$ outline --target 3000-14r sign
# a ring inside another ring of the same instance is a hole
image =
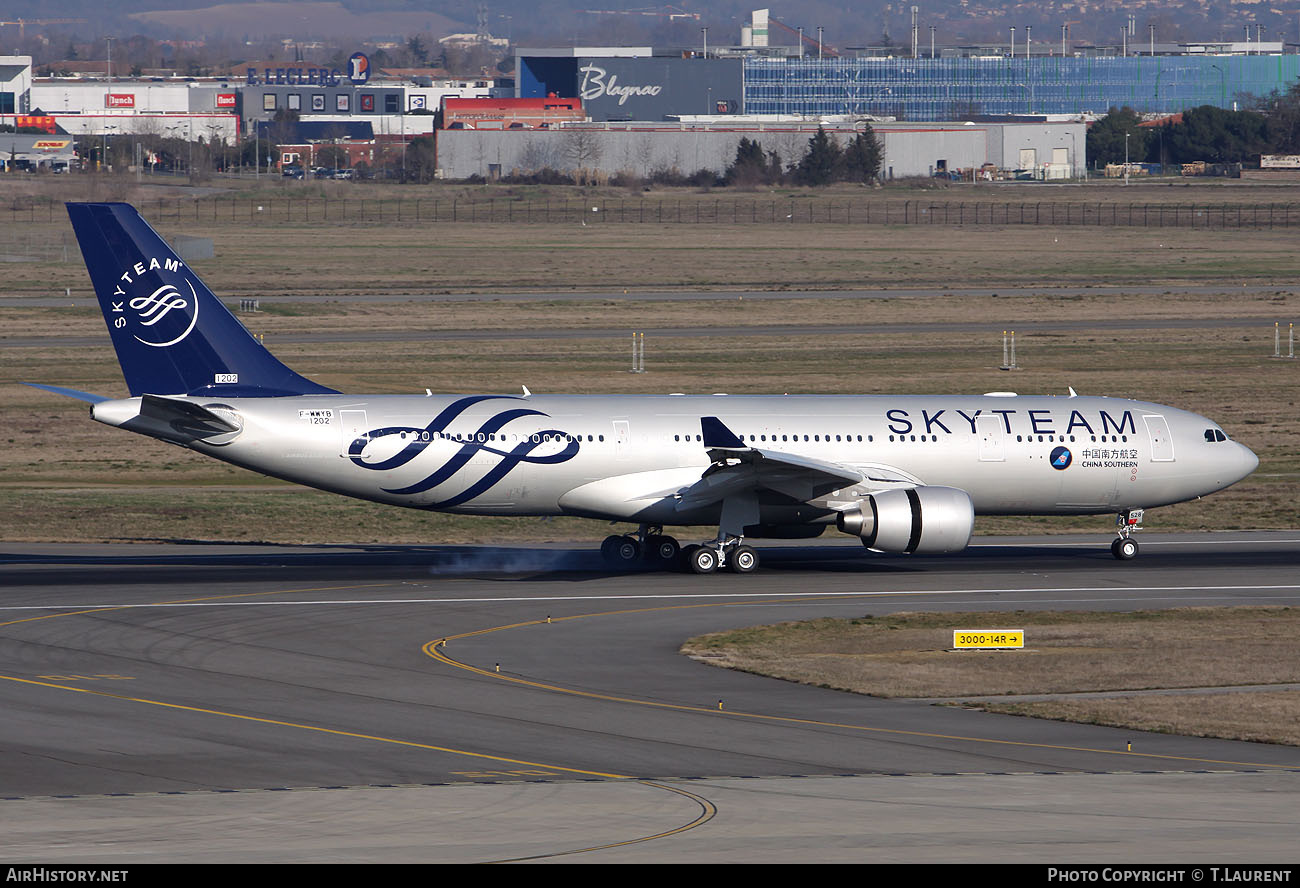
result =
[[[991,649],[1024,648],[1024,629],[993,629],[991,630],[953,630],[953,649]]]

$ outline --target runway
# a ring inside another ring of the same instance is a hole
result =
[[[593,552],[574,547],[205,546],[0,545],[0,799],[10,831],[7,860],[616,861],[1126,860],[1293,860],[1300,749],[1071,725],[845,694],[708,667],[676,653],[683,639],[702,632],[781,620],[913,610],[1110,609],[1300,602],[1300,533],[1144,535],[1137,561],[1114,562],[1104,536],[981,539],[963,555],[928,558],[874,557],[850,540],[764,547],[761,572],[751,576],[607,572]]]

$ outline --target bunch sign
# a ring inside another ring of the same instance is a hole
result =
[[[1024,639],[1025,633],[1023,629],[997,629],[979,630],[953,630],[953,648],[959,650],[1020,649],[1024,647]]]

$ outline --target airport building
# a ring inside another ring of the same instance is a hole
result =
[[[733,122],[715,119],[708,123],[608,122],[534,130],[439,130],[437,163],[445,178],[458,179],[479,176],[490,180],[500,176],[542,170],[584,171],[607,176],[623,173],[647,177],[661,170],[688,174],[703,169],[720,175],[734,160],[741,137],[758,142],[766,152],[775,152],[786,165],[801,158],[819,125],[817,121],[753,123],[738,119]],[[1062,179],[1084,175],[1086,129],[1082,122],[1033,121],[994,123],[872,124],[873,130],[883,146],[881,176],[886,179],[947,174],[973,176],[988,168],[1014,171],[1025,178]],[[851,123],[829,123],[823,128],[844,147],[861,128]]]
[[[0,123],[5,115],[27,114],[31,111],[30,95],[32,80],[31,68],[32,60],[31,56],[0,56]]]
[[[692,49],[644,47],[583,47],[559,50],[520,49],[516,57],[516,95],[525,98],[574,95],[582,99],[593,121],[660,120],[680,114],[806,115],[859,115],[920,123],[1003,115],[1060,116],[1103,115],[1112,107],[1130,106],[1140,112],[1174,113],[1206,104],[1232,109],[1256,96],[1285,91],[1300,78],[1300,54],[1260,53],[1267,44],[1252,43],[1253,53],[1238,52],[1105,56],[1087,55],[981,56],[921,58],[879,57],[826,57],[749,52],[745,47],[720,48],[707,53]]]
[[[290,111],[304,121],[347,124],[364,121],[378,138],[404,139],[434,131],[434,117],[444,97],[487,97],[512,93],[488,78],[455,78],[436,80],[429,77],[389,80],[371,79],[368,58],[357,52],[346,71],[320,67],[250,67],[226,78],[33,78],[30,56],[0,56],[0,125],[41,127],[52,134],[111,136],[144,135],[231,143],[256,130],[258,126]]]

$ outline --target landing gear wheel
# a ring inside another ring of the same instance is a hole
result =
[[[601,556],[609,564],[619,566],[630,566],[641,558],[642,551],[640,543],[633,537],[618,535],[613,535],[606,538],[601,545]]]
[[[1139,547],[1137,541],[1131,538],[1119,538],[1112,543],[1111,550],[1114,557],[1118,560],[1130,560],[1136,557],[1139,551]]]
[[[750,546],[740,545],[731,552],[727,563],[729,568],[735,573],[746,574],[754,571],[758,566],[759,561],[757,553]]]
[[[625,566],[629,566],[640,560],[642,555],[642,547],[639,541],[632,537],[618,537],[618,542],[613,548],[616,563]]]
[[[676,562],[681,552],[681,548],[676,540],[670,536],[658,535],[652,535],[646,538],[646,557],[651,560],[656,560],[661,563],[670,565]]]
[[[707,574],[715,572],[719,565],[718,553],[715,549],[705,546],[689,546],[683,552],[688,568],[693,572],[699,574]]]

